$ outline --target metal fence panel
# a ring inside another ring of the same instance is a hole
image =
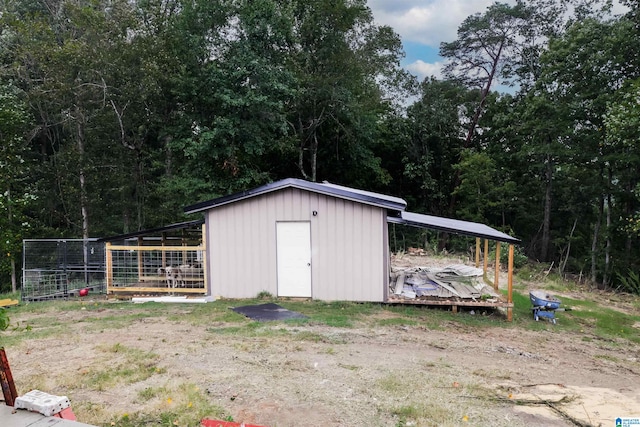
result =
[[[85,240],[79,239],[28,239],[23,241],[22,301],[34,301],[54,299],[64,299],[78,294],[79,290],[87,288],[92,293],[104,293],[106,289],[105,270],[105,244],[94,239]]]

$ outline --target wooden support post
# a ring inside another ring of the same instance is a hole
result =
[[[167,267],[166,251],[163,250],[161,253],[162,261],[162,267]],[[166,233],[163,232],[161,235],[161,246],[165,246],[166,244]]]
[[[497,290],[499,289],[499,283],[500,261],[500,242],[496,242],[495,263],[495,268],[494,285],[494,289]]]
[[[105,245],[106,267],[106,277],[107,293],[109,293],[110,289],[113,285],[113,271],[112,254],[111,243],[106,241]]]
[[[181,229],[181,246],[185,247],[189,245],[188,244],[186,237],[185,229]],[[181,263],[179,264],[189,264],[188,260],[187,251],[183,249],[181,259]]]
[[[484,279],[487,280],[488,260],[488,239],[484,239],[484,251],[483,258],[484,256],[483,275]]]
[[[480,244],[481,239],[478,237],[476,238],[475,257],[475,267],[478,268],[479,268],[480,255],[481,243]]]
[[[143,262],[142,251],[138,251],[137,255],[138,273],[138,281],[142,280],[140,279],[143,275]],[[137,239],[137,245],[142,247],[143,243],[143,238],[144,237],[140,236]]]
[[[3,393],[4,398],[6,405],[10,406],[14,406],[15,400],[18,396],[13,378],[11,372],[7,357],[5,352],[4,347],[0,347],[0,381]]]
[[[514,245],[510,243],[509,247],[508,268],[508,303],[513,303],[512,293],[513,287],[513,272],[514,250]],[[513,308],[508,306],[507,311],[507,320],[511,323],[513,316]]]
[[[202,252],[201,260],[203,272],[204,287],[205,291],[205,295],[210,295],[208,272],[207,265],[208,267],[207,247],[206,228],[206,224],[202,224],[202,241],[201,248],[202,246],[201,254]]]

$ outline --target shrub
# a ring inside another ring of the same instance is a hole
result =
[[[9,318],[4,308],[0,308],[0,330],[6,330],[9,326]]]

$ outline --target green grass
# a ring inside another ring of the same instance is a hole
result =
[[[210,402],[205,393],[193,384],[182,384],[176,389],[171,389],[164,387],[153,389],[147,392],[141,392],[149,399],[159,399],[159,409],[150,413],[128,413],[117,415],[101,425],[107,427],[115,426],[122,427],[156,426],[165,427],[188,427],[200,425],[200,421],[204,418],[233,420],[223,408]]]
[[[144,351],[117,343],[117,344],[99,349],[108,355],[106,364],[97,369],[83,371],[79,372],[80,377],[70,382],[70,387],[81,388],[86,388],[99,391],[104,391],[112,388],[121,383],[127,384],[131,384],[142,381],[154,375],[164,373],[166,369],[155,366],[159,359],[159,355],[154,353]]]
[[[236,349],[240,351],[256,351],[271,338],[282,338],[289,351],[308,351],[310,343],[330,344],[323,354],[339,357],[347,341],[349,328],[418,328],[432,330],[481,332],[493,328],[512,328],[518,330],[545,331],[545,336],[553,340],[553,334],[572,334],[578,340],[590,342],[602,349],[640,343],[639,323],[640,298],[629,300],[629,313],[614,310],[596,295],[582,294],[580,299],[561,297],[562,307],[574,310],[556,313],[557,324],[533,319],[528,293],[525,286],[515,285],[513,322],[507,322],[503,312],[487,309],[474,309],[474,316],[466,308],[455,314],[444,307],[440,309],[423,306],[344,302],[302,301],[276,300],[282,307],[304,314],[308,319],[268,322],[255,322],[231,310],[235,306],[265,303],[258,299],[235,301],[222,300],[206,304],[171,304],[73,300],[23,304],[6,310],[12,319],[9,329],[0,332],[1,345],[12,347],[24,341],[62,336],[71,330],[70,319],[90,331],[121,329],[141,324],[144,319],[167,320],[171,323],[192,326],[205,331],[212,340],[224,340],[228,337],[239,338]],[[120,385],[142,382],[153,376],[153,387],[144,382],[133,399],[148,408],[143,412],[113,415],[109,407],[86,401],[73,408],[88,423],[129,427],[148,425],[173,427],[197,425],[202,417],[223,419],[230,416],[225,410],[211,402],[211,398],[191,384],[172,384],[165,380],[158,355],[119,343],[105,346],[95,344],[100,363],[79,370],[59,385],[72,393],[84,390],[113,391]],[[461,390],[451,390],[450,383],[432,385],[443,398],[427,404],[416,397],[378,404],[380,412],[392,416],[397,425],[462,425],[461,418],[467,415],[463,408],[448,405],[448,399],[454,399]],[[389,395],[402,396],[428,377],[385,376],[376,382],[376,387]],[[423,370],[435,369],[446,375],[448,367],[445,359],[424,361]],[[548,286],[562,293],[570,290],[560,282],[540,283],[541,288]],[[26,380],[32,388],[46,384],[47,377],[35,376]],[[476,370],[471,374],[478,379],[498,377],[492,372]],[[342,370],[358,372],[360,366],[337,363]],[[595,358],[616,362],[615,357],[603,352]],[[468,421],[490,426],[490,420],[477,419],[477,415]],[[465,393],[470,390],[471,385],[465,385]]]
[[[152,399],[157,398],[161,398],[170,394],[169,390],[165,387],[146,387],[146,388],[138,392],[138,400],[142,402],[146,402]]]
[[[553,325],[547,321],[534,322],[527,290],[514,290],[513,295],[514,304],[512,324],[506,321],[503,313],[489,309],[474,309],[475,315],[464,309],[457,315],[447,310],[420,306],[387,305],[368,303],[309,301],[277,301],[285,308],[305,314],[309,318],[279,322],[254,322],[231,310],[234,306],[264,303],[260,300],[225,301],[187,306],[156,303],[132,304],[128,302],[87,302],[83,300],[57,301],[22,304],[6,310],[11,320],[8,330],[2,332],[2,339],[6,346],[15,345],[24,340],[59,336],[69,331],[63,313],[82,311],[86,314],[79,322],[85,322],[90,330],[104,330],[125,328],[143,319],[156,318],[165,318],[172,322],[186,322],[194,326],[208,326],[207,331],[219,335],[262,336],[291,335],[295,340],[327,341],[325,336],[299,336],[293,329],[307,325],[323,325],[336,328],[403,326],[411,327],[420,326],[430,329],[445,329],[452,323],[469,328],[522,328],[535,331],[571,332],[603,339],[621,339],[640,344],[637,325],[640,320],[640,316],[628,314],[612,309],[592,299],[580,300],[562,297],[562,308],[574,308],[570,311],[556,313],[557,324]],[[637,309],[640,305],[639,298],[630,303]],[[273,328],[273,324],[286,325],[286,329]],[[11,298],[20,297],[15,294],[5,295]],[[24,316],[28,320],[20,320]]]
[[[640,315],[633,315],[624,313],[599,304],[593,301],[578,300],[566,298],[562,298],[562,303],[573,308],[573,310],[562,314],[566,319],[566,328],[583,333],[589,333],[603,339],[621,339],[630,341],[637,344],[640,343],[640,330],[633,326],[640,322]]]

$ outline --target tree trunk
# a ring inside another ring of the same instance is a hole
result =
[[[598,216],[594,228],[591,251],[591,286],[595,285],[597,280],[597,250],[600,226],[602,219],[604,208],[604,197],[599,196],[599,203]]]
[[[137,219],[137,230],[142,230],[144,227],[144,208],[146,196],[146,191],[144,177],[144,165],[143,156],[140,150],[136,150],[136,180],[135,187],[136,197]]]
[[[14,251],[11,251],[10,264],[11,262],[11,278],[12,292],[16,292],[17,290],[16,270],[15,261],[15,256]],[[8,205],[8,223],[11,228],[12,225],[12,220],[13,220],[11,192],[10,187],[7,191]]]
[[[316,182],[317,178],[317,158],[319,142],[318,143],[317,129],[326,119],[324,107],[317,118],[312,118],[308,120],[309,125],[305,127],[304,123],[301,117],[298,117],[298,121],[297,128],[290,123],[291,126],[295,128],[299,138],[298,155],[298,167],[303,177],[304,178]],[[304,155],[305,151],[309,151],[309,163],[310,173],[307,173],[304,162]]]
[[[11,277],[12,291],[13,293],[17,292],[17,281],[16,266],[15,259],[12,255],[11,262]]]
[[[312,182],[316,182],[317,178],[317,161],[318,143],[317,134],[314,132],[313,140],[311,148],[311,180]]]
[[[548,254],[550,243],[550,220],[551,216],[552,194],[553,163],[551,156],[547,154],[546,165],[546,171],[545,175],[546,181],[546,185],[544,203],[544,212],[541,249],[540,254],[541,261],[546,262],[548,258]]]
[[[610,236],[611,226],[611,194],[609,193],[607,194],[606,217],[606,230],[605,234],[606,238],[605,251],[605,264],[603,278],[603,284],[605,287],[609,285],[610,260],[611,256],[611,240]]]
[[[89,229],[88,199],[87,195],[85,171],[84,167],[85,161],[85,117],[80,108],[76,106],[77,149],[78,149],[79,162],[80,204],[82,223],[83,253],[84,278],[86,283],[88,283],[88,251]]]
[[[561,278],[562,277],[564,277],[564,270],[565,272],[567,262],[570,255],[571,245],[576,226],[577,226],[578,219],[577,217],[574,221],[570,234],[568,241],[566,253],[563,261],[562,258],[559,266]]]
[[[86,186],[84,163],[85,151],[85,137],[84,126],[85,118],[83,113],[79,107],[75,107],[75,111],[76,115],[77,145],[80,166],[79,171],[80,197],[80,205],[82,221],[82,234],[83,240],[88,240],[89,236],[89,226],[88,201]]]
[[[493,57],[492,56],[493,61],[491,69],[488,75],[487,81],[481,92],[481,99],[469,126],[465,140],[465,148],[471,147],[473,136],[481,118],[483,109],[485,104],[495,77],[501,57],[504,46],[504,40],[499,46],[497,54]]]

